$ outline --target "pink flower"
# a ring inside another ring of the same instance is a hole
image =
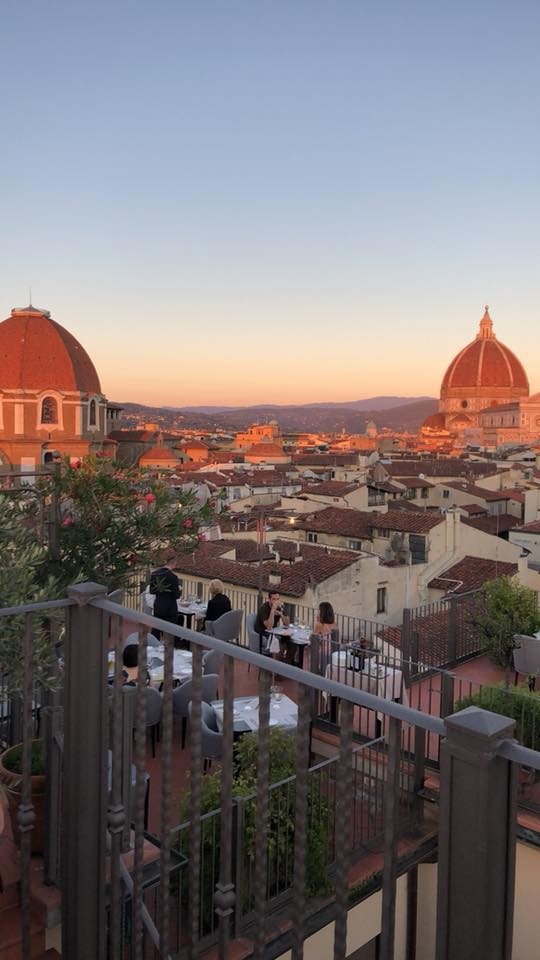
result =
[[[191,528],[193,525],[193,520],[189,517],[184,520],[184,527],[187,528]]]
[[[63,526],[69,526],[73,525],[73,519],[70,517],[65,517],[63,521]]]
[[[150,492],[145,495],[145,499],[148,504],[150,504],[154,502],[155,501],[155,497],[153,493]]]

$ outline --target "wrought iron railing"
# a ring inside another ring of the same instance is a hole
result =
[[[540,753],[512,743],[513,721],[474,708],[443,720],[404,703],[315,672],[298,668],[118,605],[107,598],[105,589],[91,583],[71,587],[69,600],[0,611],[0,616],[25,616],[21,647],[24,662],[21,793],[18,814],[21,837],[21,958],[31,958],[30,851],[35,812],[31,789],[31,743],[34,732],[33,689],[34,618],[59,605],[67,611],[63,681],[62,800],[62,930],[64,954],[82,960],[129,957],[141,960],[148,946],[155,957],[171,957],[184,950],[194,958],[201,948],[203,808],[202,684],[204,647],[224,656],[222,683],[224,700],[221,748],[220,845],[213,898],[220,959],[225,960],[239,917],[254,917],[250,932],[254,957],[262,958],[273,935],[269,917],[276,896],[286,895],[290,949],[300,958],[313,911],[307,866],[310,783],[319,776],[323,796],[330,797],[333,820],[331,913],[334,921],[334,958],[346,958],[349,869],[354,861],[356,843],[383,836],[381,960],[394,957],[398,839],[414,811],[416,829],[422,824],[424,773],[430,738],[446,737],[441,749],[438,926],[438,959],[507,956],[497,945],[511,942],[517,765],[540,771]],[[259,723],[254,817],[257,840],[254,863],[250,864],[248,911],[243,913],[235,865],[233,768],[234,696],[246,664],[258,669]],[[271,790],[292,789],[270,783],[271,687],[279,677],[299,705],[295,738],[293,869],[286,871],[286,889],[270,889],[272,834],[269,812]],[[159,809],[154,843],[145,832],[147,687],[140,683],[127,699],[120,680],[123,634],[132,630],[135,619],[139,633],[139,672],[146,677],[148,628],[162,629],[165,655],[161,721]],[[187,885],[187,917],[175,912],[178,859],[175,855],[172,774],[178,744],[173,735],[174,639],[192,644],[192,689],[190,739],[189,857],[180,870]],[[315,700],[334,701],[339,717],[338,735],[330,738],[331,762],[313,766]],[[363,710],[382,721],[375,768],[353,741]],[[473,946],[460,932],[460,912],[472,909],[485,942],[466,929]],[[131,722],[124,720],[127,700],[134,701],[134,779],[131,775]],[[148,898],[148,858],[155,864],[156,891],[153,916]],[[107,684],[109,648],[115,651],[116,672],[112,684]],[[129,938],[126,944],[126,905],[130,904]]]

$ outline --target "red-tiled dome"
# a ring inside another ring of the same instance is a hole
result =
[[[444,414],[439,412],[431,415],[426,418],[422,424],[421,429],[424,430],[430,430],[437,431],[445,429],[445,418]]]
[[[454,389],[460,397],[465,389],[473,394],[494,388],[499,389],[508,389],[512,396],[529,395],[529,385],[527,376],[521,363],[508,347],[498,341],[493,333],[492,322],[486,306],[476,339],[466,346],[455,358],[447,369],[441,385],[441,399],[452,396]]]
[[[97,372],[89,356],[77,340],[65,329],[51,318],[48,311],[38,309],[31,306],[12,310],[10,317],[0,324],[0,389],[54,390],[101,394],[101,386]]]

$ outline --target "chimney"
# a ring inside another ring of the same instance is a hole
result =
[[[270,570],[268,577],[268,584],[269,588],[279,588],[281,584],[281,573],[278,569],[274,569]]]

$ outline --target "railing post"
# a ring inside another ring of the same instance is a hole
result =
[[[472,706],[446,719],[447,736],[441,747],[441,785],[440,798],[437,934],[436,960],[511,960],[512,946],[515,855],[515,826],[517,778],[513,763],[496,755],[496,750],[502,740],[512,738],[515,724],[512,720]]]
[[[48,773],[46,780],[45,817],[44,880],[46,884],[58,884],[60,875],[61,840],[62,830],[62,814],[61,799],[63,739],[63,708],[61,704],[61,691],[47,691],[47,705],[42,708],[42,738],[46,769]]]
[[[458,622],[457,613],[457,598],[453,598],[449,600],[448,613],[447,649],[447,661],[448,665],[453,665],[457,662],[458,656],[457,631]]]
[[[106,588],[94,583],[84,583],[69,587],[68,594],[77,604],[68,608],[65,647],[63,815],[62,861],[62,933],[63,955],[81,960],[93,960],[105,956],[106,942],[105,877],[105,838],[107,823],[108,772],[107,761],[108,710],[107,699],[107,640],[103,626],[103,613],[89,604],[92,599],[106,597]]]
[[[403,620],[401,632],[401,648],[404,680],[405,686],[409,686],[412,672],[411,667],[412,654],[411,647],[411,610],[407,608],[403,608]]]

